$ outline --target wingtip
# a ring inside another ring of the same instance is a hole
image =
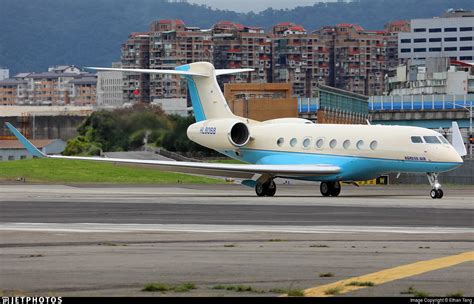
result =
[[[5,123],[7,127],[10,131],[20,142],[29,153],[34,156],[39,157],[47,157],[47,155],[42,152],[22,135],[21,132],[16,129],[13,125],[8,122],[5,122]]]

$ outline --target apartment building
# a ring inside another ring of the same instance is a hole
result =
[[[448,57],[455,60],[466,60],[470,61],[474,60],[474,12],[469,12],[461,10],[450,10],[441,17],[426,19],[414,19],[410,21],[410,31],[406,33],[399,33],[398,38],[399,47],[398,54],[399,58],[405,61],[409,59],[416,60],[423,65],[425,58],[438,57]]]
[[[387,33],[386,44],[386,62],[387,68],[389,72],[394,71],[399,64],[398,51],[398,34],[402,32],[410,32],[410,22],[405,20],[399,20],[393,21],[385,24],[384,29]]]
[[[95,86],[96,88],[96,76],[92,74],[81,72],[77,73],[46,72],[38,73],[20,73],[16,75],[11,79],[0,81],[0,104],[7,105],[55,105],[76,104],[80,105],[85,104],[94,105],[96,101]]]
[[[121,63],[124,68],[140,68],[145,69],[150,68],[150,64],[149,60],[150,54],[150,34],[147,32],[135,32],[130,34],[126,42],[122,46],[122,50]],[[149,90],[150,80],[150,75],[146,73],[123,73],[123,100],[128,103],[143,102],[149,102],[150,88]]]
[[[152,23],[150,27],[150,48],[149,67],[155,69],[172,69],[177,66],[199,61],[213,62],[213,47],[211,30],[203,30],[197,27],[190,27],[185,25],[183,21],[179,20],[160,20]],[[176,75],[151,75],[150,84],[150,101],[165,98],[185,98],[187,95],[186,86],[183,79]]]
[[[25,80],[13,79],[6,79],[0,81],[0,105],[14,105],[24,101],[26,97],[26,91],[27,83]]]
[[[252,27],[227,21],[221,21],[214,25],[212,29],[212,37],[214,45],[214,64],[216,68],[224,69],[241,68],[253,68],[254,72],[236,75],[227,75],[218,80],[222,82],[244,83],[248,82],[257,83],[271,82],[272,77],[271,70],[271,39],[261,27]]]
[[[272,32],[272,55],[273,59],[272,78],[273,82],[288,82],[292,83],[294,95],[305,96],[311,97],[317,90],[318,84],[329,84],[330,74],[330,45],[326,37],[315,33],[309,34],[302,26],[289,22],[282,22],[273,27]]]
[[[384,77],[387,70],[386,58],[387,38],[387,32],[383,31],[368,31],[356,24],[345,23],[339,24],[334,27],[326,27],[315,32],[324,37],[328,46],[331,51],[332,61],[331,59],[332,78],[329,84],[337,88],[364,95],[371,95],[383,92],[384,84]]]
[[[97,76],[91,74],[90,76],[74,79],[69,82],[71,86],[70,94],[68,98],[69,98],[69,103],[79,106],[94,105],[96,104],[96,100],[97,92],[96,88],[97,86]]]

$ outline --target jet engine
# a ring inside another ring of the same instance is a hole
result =
[[[238,148],[247,145],[251,137],[248,125],[243,121],[236,119],[212,119],[210,120],[206,120],[195,123],[189,126],[187,130],[187,135],[189,139],[201,145],[212,149],[221,150],[226,150]]]

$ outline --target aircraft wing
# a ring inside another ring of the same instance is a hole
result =
[[[110,162],[120,164],[150,166],[167,171],[190,172],[201,174],[220,176],[237,176],[232,173],[241,174],[269,174],[276,177],[280,176],[287,177],[320,176],[336,174],[342,171],[340,167],[327,164],[284,165],[260,164],[231,164],[215,163],[193,162],[167,161],[147,160],[125,159],[112,158],[92,157],[47,155],[38,149],[30,142],[15,128],[10,123],[6,123],[7,127],[18,139],[32,156],[62,159],[83,160],[103,162]]]

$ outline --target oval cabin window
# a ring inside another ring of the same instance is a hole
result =
[[[290,142],[290,146],[293,147],[295,147],[297,143],[297,139],[296,138],[292,138]]]
[[[375,150],[377,148],[378,144],[378,142],[374,140],[374,142],[373,140],[370,144],[370,148],[371,150]]]
[[[321,138],[317,140],[316,143],[316,148],[321,149],[323,148],[324,143],[324,139]]]
[[[344,150],[345,149],[349,149],[350,145],[350,140],[345,140],[343,143]]]
[[[311,142],[310,138],[305,138],[303,142],[303,147],[306,149],[310,147]]]
[[[364,147],[364,142],[363,140],[359,140],[356,145],[357,147],[357,149],[362,150]]]
[[[282,145],[283,147],[284,142],[284,138],[279,138],[277,141],[277,145],[281,147]]]
[[[336,139],[332,139],[330,142],[330,144],[329,144],[332,149],[334,149],[335,148],[337,144],[337,140]]]

